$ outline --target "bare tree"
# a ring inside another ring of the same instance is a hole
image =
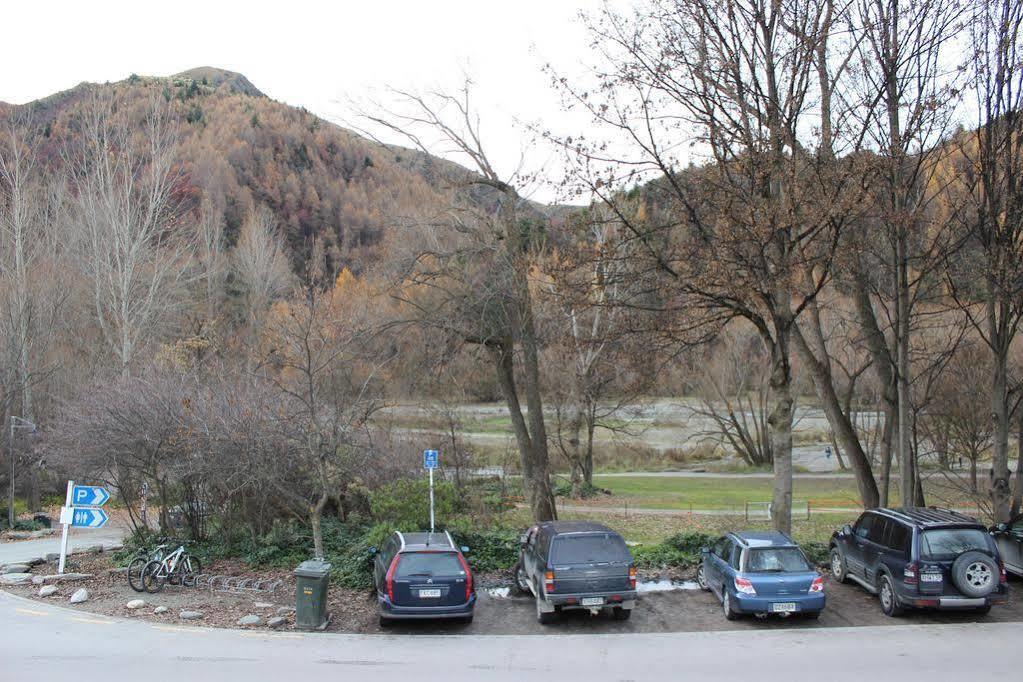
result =
[[[246,320],[250,333],[250,347],[257,348],[263,320],[273,302],[287,293],[292,284],[293,278],[275,218],[269,210],[263,207],[250,214],[243,224],[237,245],[231,256],[233,270],[243,295]]]
[[[133,117],[134,111],[120,111],[114,98],[95,95],[81,120],[81,146],[69,150],[66,158],[82,233],[80,265],[90,284],[95,318],[124,378],[130,375],[132,363],[164,319],[177,309],[180,299],[178,289],[189,271],[190,247],[180,228],[182,218],[175,190],[181,171],[175,163],[177,132],[170,110],[161,102],[153,101],[141,114],[141,124]]]
[[[413,315],[412,322],[442,334],[451,343],[483,346],[490,358],[508,408],[518,448],[524,486],[535,521],[557,518],[550,479],[548,442],[540,380],[540,347],[529,277],[542,241],[546,219],[518,193],[518,174],[506,180],[492,165],[482,138],[480,121],[471,101],[471,83],[467,80],[458,96],[439,92],[424,94],[396,91],[397,111],[379,106],[362,116],[373,126],[400,136],[426,154],[434,137],[439,145],[470,160],[475,174],[460,168],[446,169],[440,164],[433,170],[456,190],[448,215],[416,221],[417,229],[427,233],[424,241],[404,245],[411,253],[405,261],[396,295]]]

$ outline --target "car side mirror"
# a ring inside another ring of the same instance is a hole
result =
[[[706,555],[710,553],[710,549],[707,547],[702,547],[700,550],[701,555]]]
[[[372,546],[370,547],[369,548],[369,553],[372,555],[376,555],[378,552],[378,548],[374,547],[376,546]]]
[[[469,553],[470,549],[466,546],[462,546],[461,548],[460,546],[460,551],[464,554],[465,554]]]
[[[996,530],[1000,532],[1004,532],[1008,530],[1008,525],[1004,523],[998,523],[996,526]]]
[[[853,535],[853,530],[851,526],[852,525],[846,524],[841,528],[841,533],[844,535]]]
[[[528,540],[528,533],[523,533],[520,537],[520,544],[522,545],[526,545]]]

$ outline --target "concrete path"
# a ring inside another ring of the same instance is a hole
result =
[[[44,557],[49,553],[59,553],[61,541],[60,526],[55,535],[41,539],[6,542],[0,543],[0,565],[20,562],[39,557]],[[122,544],[125,533],[123,528],[115,526],[96,530],[71,529],[68,545],[70,554],[100,544],[106,549],[118,547]],[[5,682],[1,676],[0,682]]]
[[[440,637],[432,636],[307,634],[220,630],[156,624],[86,614],[0,593],[0,620],[4,625],[0,646],[0,682],[39,678],[120,680],[159,679],[229,682],[261,680],[371,679],[377,682],[420,680],[470,681],[489,680],[693,680],[783,682],[812,677],[830,682],[920,679],[943,680],[972,679],[1017,679],[1020,667],[1014,653],[1020,624],[1004,623],[784,630],[704,632],[671,634],[558,635],[556,626],[537,630],[536,635]]]

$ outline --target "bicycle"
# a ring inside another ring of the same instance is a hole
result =
[[[142,574],[146,565],[152,561],[159,561],[164,557],[165,551],[170,545],[164,543],[165,538],[159,538],[157,542],[162,542],[150,551],[144,548],[139,548],[134,556],[128,564],[127,569],[127,577],[130,588],[139,593],[146,591],[142,582]]]
[[[202,566],[199,559],[187,553],[183,544],[173,552],[158,560],[148,562],[142,572],[141,581],[146,592],[153,594],[160,592],[168,580],[173,584],[183,584],[185,578],[201,573]]]

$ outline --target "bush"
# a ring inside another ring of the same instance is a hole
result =
[[[581,499],[589,499],[602,494],[611,494],[607,490],[600,488],[589,483],[584,482],[580,489],[580,493]],[[570,482],[563,482],[554,487],[554,494],[559,497],[571,498],[572,494],[572,486]]]
[[[829,548],[827,543],[819,542],[803,542],[800,546],[813,566],[818,567],[829,565]]]
[[[510,570],[518,560],[519,540],[520,535],[515,529],[499,528],[484,530],[468,527],[469,524],[457,524],[448,528],[457,545],[469,547],[466,557],[473,569],[480,572],[490,572]]]
[[[429,482],[421,479],[401,479],[383,486],[372,492],[370,499],[370,507],[374,522],[390,524],[396,528],[421,529],[429,526]],[[453,485],[447,481],[435,481],[434,489],[435,511],[436,518],[441,519],[449,517],[456,511],[458,496]]]
[[[708,534],[697,532],[685,532],[674,535],[655,545],[649,545],[633,548],[632,552],[637,565],[643,568],[687,568],[697,565],[700,560],[700,549],[709,546],[716,538]]]

